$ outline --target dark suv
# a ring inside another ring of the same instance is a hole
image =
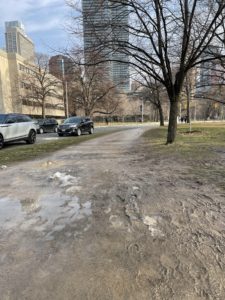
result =
[[[39,119],[37,120],[39,127],[38,125],[37,133],[44,134],[42,133],[53,132],[57,132],[58,122],[53,118],[47,118],[43,119]]]
[[[75,135],[79,136],[84,133],[94,134],[94,126],[93,122],[90,118],[86,117],[69,117],[71,118],[67,118],[62,124],[58,126],[58,134],[59,136],[68,135]]]

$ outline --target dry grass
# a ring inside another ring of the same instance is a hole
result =
[[[225,170],[224,166],[225,162],[225,123],[221,123],[200,123],[192,125],[193,132],[187,134],[189,126],[187,124],[178,126],[176,141],[170,145],[165,145],[167,132],[167,128],[157,128],[149,131],[144,134],[144,137],[148,151],[148,157],[176,161],[182,164],[190,167],[190,175],[196,176],[211,182],[215,182],[216,185],[221,186],[225,188],[224,180],[225,176]]]

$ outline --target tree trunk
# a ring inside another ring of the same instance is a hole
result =
[[[164,117],[162,107],[160,103],[159,104],[158,108],[160,121],[160,126],[164,126]]]
[[[91,109],[90,109],[86,107],[85,106],[84,111],[86,117],[90,117],[91,113]]]
[[[45,118],[45,100],[42,100],[42,118]]]
[[[170,100],[170,110],[169,121],[167,137],[167,143],[165,144],[171,144],[174,142],[176,135],[177,125],[178,107],[178,102],[179,98],[178,96],[174,96],[173,99]]]

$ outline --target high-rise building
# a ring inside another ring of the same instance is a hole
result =
[[[9,53],[16,53],[20,55],[24,58],[29,61],[34,61],[34,45],[30,38],[26,35],[24,27],[22,23],[18,21],[8,21],[10,22],[5,22],[5,31],[6,51]]]
[[[128,55],[124,53],[123,48],[123,43],[127,43],[129,41],[128,22],[128,7],[121,5],[117,4],[112,5],[111,12],[111,25],[113,37],[112,41],[115,40],[116,44],[116,50],[112,52],[113,64],[113,80],[115,84],[119,84],[120,88],[126,91],[130,91],[129,68],[129,59]],[[119,46],[122,45],[122,47]]]
[[[105,69],[108,76],[114,83],[119,91],[124,92],[128,92],[130,88],[129,69],[129,58],[123,51],[121,45],[129,40],[129,33],[127,29],[128,21],[128,7],[117,4],[113,6],[110,0],[82,0],[83,16],[83,24],[84,48],[85,58],[90,57],[91,60],[93,55],[103,57],[103,61],[106,61],[105,65]]]

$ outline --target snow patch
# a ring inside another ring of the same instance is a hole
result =
[[[151,226],[156,226],[157,224],[157,220],[154,218],[147,216],[146,215],[143,219],[143,223],[146,225]]]
[[[73,194],[80,191],[82,188],[81,186],[71,186],[73,187],[69,187],[66,191],[66,194]]]
[[[145,216],[143,219],[143,223],[148,226],[149,231],[150,231],[152,236],[154,237],[159,236],[164,236],[163,232],[157,228],[157,218],[153,217]]]
[[[137,186],[133,186],[133,190],[136,191],[136,190],[140,190],[141,189]]]
[[[70,175],[64,174],[66,173],[57,172],[50,177],[51,180],[55,180],[59,182],[61,187],[64,187],[72,185],[77,182],[77,179],[74,177]]]
[[[7,168],[7,166],[6,165],[2,165],[1,164],[0,169],[2,169],[2,170]]]
[[[56,140],[61,139],[57,136],[55,137],[45,137],[44,140]]]

